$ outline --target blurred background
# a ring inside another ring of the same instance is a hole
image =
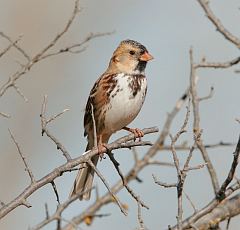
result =
[[[143,109],[131,126],[141,128],[155,126],[162,128],[167,115],[189,84],[190,67],[189,62],[189,48],[193,47],[195,62],[199,61],[204,57],[210,61],[224,62],[239,56],[239,51],[220,34],[205,16],[203,11],[197,1],[130,0],[114,1],[107,0],[91,1],[80,1],[82,10],[70,29],[57,44],[55,50],[80,42],[91,32],[116,32],[112,35],[98,38],[89,42],[86,52],[78,54],[64,54],[49,58],[37,64],[16,83],[28,99],[27,104],[13,89],[9,89],[5,95],[0,98],[0,111],[12,115],[9,119],[0,117],[0,200],[6,203],[15,198],[30,182],[22,161],[9,135],[8,128],[10,128],[26,156],[36,178],[40,178],[56,167],[66,162],[55,146],[46,136],[42,137],[39,116],[44,95],[48,94],[48,116],[55,114],[66,108],[71,109],[60,118],[50,124],[49,129],[64,145],[74,158],[78,156],[85,150],[86,141],[83,135],[83,122],[84,108],[91,88],[96,79],[105,71],[112,53],[121,40],[129,38],[143,43],[155,58],[147,67],[148,93]],[[21,0],[0,0],[0,30],[7,34],[14,40],[20,35],[24,35],[18,44],[32,56],[43,49],[65,25],[72,12],[74,1],[56,0]],[[240,117],[240,112],[238,103],[239,95],[240,75],[233,72],[240,66],[224,70],[202,70],[198,72],[199,80],[199,96],[207,96],[212,85],[215,89],[213,98],[200,104],[201,124],[205,144],[218,143],[219,141],[236,142],[239,134],[239,125],[234,119]],[[163,181],[171,183],[176,182],[176,173],[174,168],[158,167],[147,167],[139,176],[144,183],[132,182],[130,185],[141,197],[151,210],[143,210],[143,219],[148,229],[164,229],[176,223],[177,208],[176,189],[164,189],[154,184],[152,177],[152,172]],[[50,214],[55,211],[57,203],[52,188],[49,184],[28,198],[33,208],[18,207],[0,221],[0,229],[26,229],[35,225],[45,218],[44,203],[48,204]],[[129,215],[125,218],[114,203],[106,206],[98,213],[112,213],[109,217],[96,219],[89,228],[83,224],[81,229],[129,229],[133,230],[138,226],[137,217],[137,207],[135,202],[126,191],[122,190],[119,194],[120,200],[129,205]],[[207,170],[203,169],[189,173],[184,190],[191,198],[198,210],[214,197]],[[211,0],[211,8],[233,34],[240,37],[240,29],[238,23],[240,16],[239,1]],[[209,153],[221,182],[224,179],[230,167],[234,146],[211,149]],[[16,71],[25,60],[14,48],[0,59],[0,87]],[[55,181],[62,203],[68,197],[76,172],[65,174]],[[124,173],[133,165],[132,153],[128,150],[114,151]],[[103,160],[98,167],[112,185],[119,177],[108,160]],[[64,214],[65,219],[70,219],[83,211],[92,201],[87,202],[74,202]],[[170,133],[175,134],[182,125],[186,110],[182,109],[174,121]],[[192,145],[192,120],[188,126],[189,132],[180,137],[179,143],[186,141]],[[160,152],[155,159],[172,162],[171,152]],[[184,198],[184,217],[190,215],[193,211],[188,201]],[[203,163],[200,154],[196,151],[192,160],[192,165]],[[231,221],[230,229],[237,229],[240,223],[239,216]],[[105,194],[106,189],[97,177],[100,194]],[[0,50],[4,49],[9,43],[0,37]],[[145,136],[145,140],[156,141],[158,134]],[[139,155],[145,154],[149,147],[138,148]],[[127,133],[121,131],[112,137],[112,140]],[[180,151],[179,155],[182,160],[186,157],[186,151]],[[44,228],[55,229],[55,223]]]

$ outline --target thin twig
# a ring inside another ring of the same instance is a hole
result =
[[[16,91],[23,99],[25,102],[29,102],[28,101],[27,97],[23,94],[18,86],[17,86],[14,82],[13,87]]]
[[[80,11],[79,4],[80,0],[75,0],[74,8],[72,14],[70,18],[66,24],[63,30],[58,34],[55,37],[47,46],[32,59],[34,63],[40,60],[45,53],[57,43],[64,34],[68,31],[70,27],[77,15]]]
[[[200,102],[204,100],[207,100],[213,97],[214,89],[213,85],[210,89],[209,95],[202,97],[198,99],[199,101]]]
[[[130,188],[126,182],[123,174],[120,169],[120,165],[114,157],[113,153],[108,151],[107,153],[114,166],[117,171],[119,175],[122,180],[124,186],[128,192],[136,201],[136,202],[147,209],[149,209],[149,207],[141,200],[139,196],[135,194],[131,188]]]
[[[47,128],[47,125],[51,122],[55,120],[55,119],[59,117],[67,111],[69,110],[67,109],[66,109],[56,115],[53,116],[49,119],[46,118],[47,99],[47,94],[46,96],[45,94],[41,109],[40,120],[41,118],[41,127],[42,131],[41,132],[43,136],[44,132],[56,145],[58,150],[59,148],[60,150],[67,161],[69,161],[71,160],[71,156],[70,155],[66,149],[63,145],[56,137],[51,134]]]
[[[18,45],[13,41],[12,40],[9,36],[2,32],[0,32],[0,36],[1,36],[6,39],[12,44],[13,44],[13,45],[25,58],[29,61],[31,60],[30,56]]]
[[[144,224],[143,217],[142,219],[141,206],[139,202],[138,203],[138,223],[139,221],[140,230],[144,230],[145,229]]]
[[[240,57],[236,57],[238,58],[235,58],[229,61],[223,62],[207,62],[206,60],[199,62],[201,63],[195,64],[195,65],[196,70],[198,68],[212,68],[216,69],[220,68],[222,69],[232,67],[234,65],[238,64],[240,61]]]
[[[51,181],[51,184],[53,189],[56,196],[56,201],[57,199],[58,204],[60,204],[59,194],[58,193],[56,185],[54,181],[55,180]]]
[[[50,215],[52,216],[47,215],[47,218],[35,226],[36,227],[31,228],[31,230],[37,230],[41,229],[48,224],[55,220],[63,219],[62,217],[62,213],[70,204],[76,200],[84,193],[89,191],[90,190],[86,190],[86,191],[79,193],[74,194],[73,196],[63,203],[58,205],[57,209],[54,214]],[[72,224],[75,224],[70,221],[66,221]],[[77,227],[76,225],[75,227]]]
[[[44,205],[45,209],[46,219],[49,219],[49,212],[47,203],[45,203],[45,207]]]
[[[182,169],[181,171],[179,161],[175,148],[175,144],[181,135],[185,132],[186,132],[186,128],[189,120],[190,112],[190,99],[187,108],[187,112],[185,117],[184,122],[182,126],[175,136],[171,136],[170,134],[171,140],[171,150],[173,157],[173,159],[177,173],[178,178],[177,187],[177,192],[178,206],[178,210],[177,221],[178,229],[181,230],[182,228],[183,206],[182,208],[182,196],[183,188],[186,177],[186,171],[185,173]],[[184,170],[187,166],[188,168],[188,165],[192,156],[192,151],[193,153],[194,148],[191,148],[190,152],[184,165]]]
[[[163,182],[161,182],[153,173],[152,176],[154,180],[154,181],[156,184],[165,188],[168,188],[177,187],[177,183],[173,183],[171,184]]]
[[[65,26],[60,33],[57,34],[52,41],[48,43],[45,47],[31,58],[27,55],[25,51],[23,51],[20,47],[16,47],[28,60],[27,64],[23,65],[21,65],[21,68],[9,77],[8,81],[3,85],[0,88],[0,97],[3,96],[8,89],[16,84],[16,81],[26,74],[26,73],[30,71],[33,66],[40,61],[52,56],[59,54],[64,53],[64,51],[60,51],[47,54],[48,51],[56,45],[59,40],[63,37],[63,35],[67,33],[69,29],[77,15],[80,10],[79,7],[79,1],[81,0],[75,0],[74,8],[70,18],[67,22]],[[79,51],[83,51],[82,47],[81,46],[87,42],[95,38],[102,36],[112,34],[110,33],[98,33],[94,34],[91,34],[87,36],[83,42],[73,45],[70,48],[70,52],[75,46],[79,47]]]
[[[1,112],[0,111],[0,116],[7,118],[11,118],[11,116],[5,113]]]
[[[108,184],[108,183],[104,177],[100,172],[95,166],[90,159],[87,163],[89,164],[96,173],[98,176],[102,181],[108,190],[109,192],[115,200],[121,211],[125,216],[127,216],[127,212],[126,211],[122,205],[119,199],[118,198],[111,189],[109,185]]]
[[[215,208],[219,205],[219,201],[215,198],[212,200],[204,207],[196,213],[195,213],[183,221],[182,226],[183,229],[187,229],[193,225],[198,220],[202,217],[203,217],[208,213],[209,213]],[[225,193],[226,197],[226,198],[230,196],[231,196],[232,192],[233,193],[240,188],[240,185],[237,183],[235,183],[227,189]],[[170,229],[172,230],[178,230],[178,226],[176,224],[175,226]]]
[[[204,160],[207,165],[207,167],[212,183],[215,195],[216,195],[219,189],[219,183],[218,181],[216,172],[212,163],[209,157],[206,149],[204,146],[202,139],[200,138],[201,136],[202,131],[200,127],[200,121],[199,102],[199,98],[197,93],[196,76],[196,67],[193,61],[193,51],[191,47],[189,54],[190,52],[190,63],[191,67],[190,80],[190,91],[192,98],[193,113],[194,117],[193,126],[193,130],[195,137],[197,146],[201,153]]]
[[[111,35],[115,32],[106,32],[104,33],[90,33],[82,42],[68,46],[59,50],[55,52],[49,53],[45,55],[42,56],[41,59],[42,60],[49,57],[57,55],[64,53],[80,53],[84,51],[87,48],[82,46],[84,45],[91,40],[96,38],[99,37],[110,35]]]
[[[227,187],[231,182],[233,180],[236,169],[238,165],[240,152],[240,137],[239,135],[238,141],[234,154],[234,156],[230,171],[229,172],[227,177],[223,183],[216,197],[221,201],[225,198],[225,192]]]
[[[197,213],[197,210],[193,202],[190,198],[188,194],[183,190],[183,194],[184,194],[186,198],[189,202],[194,211],[194,213]]]
[[[209,6],[209,1],[207,0],[198,0],[199,3],[203,9],[205,11],[206,15],[212,23],[216,26],[217,30],[218,31],[228,40],[232,43],[236,45],[239,49],[240,47],[240,39],[235,36],[226,29],[221,22],[220,19],[217,18],[212,11]]]
[[[35,182],[36,182],[33,174],[32,171],[29,166],[26,160],[26,158],[22,152],[20,147],[13,135],[10,129],[8,129],[8,130],[10,134],[11,138],[16,146],[19,154],[21,157],[21,158],[23,161],[25,168],[26,172],[27,171],[31,181],[31,184],[35,184]]]
[[[15,46],[22,37],[23,36],[19,36],[19,38],[12,42],[11,43],[11,44],[6,47],[1,53],[0,51],[0,58],[5,54],[13,47]],[[1,36],[1,31],[0,34]]]
[[[53,121],[57,118],[64,114],[66,112],[70,110],[68,109],[64,109],[63,111],[53,116],[46,121],[46,125],[47,124]]]

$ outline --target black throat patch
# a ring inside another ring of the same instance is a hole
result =
[[[141,73],[144,72],[144,71],[146,67],[147,62],[145,61],[139,61],[135,69],[133,70],[137,70]]]

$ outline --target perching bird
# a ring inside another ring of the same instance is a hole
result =
[[[133,133],[137,139],[143,136],[143,132],[139,129],[132,129],[127,127],[135,118],[138,114],[144,102],[147,90],[147,83],[145,75],[145,69],[147,62],[153,58],[142,44],[132,40],[123,40],[114,52],[107,69],[103,75],[96,81],[90,93],[85,110],[84,123],[85,130],[84,135],[87,136],[88,142],[86,150],[91,150],[94,146],[94,131],[92,115],[92,107],[93,111],[97,136],[97,140],[99,153],[101,153],[101,150],[108,141],[112,134],[119,130],[124,129]],[[80,200],[84,199],[86,200],[90,199],[92,183],[93,183],[94,171],[88,164],[84,164],[84,167],[80,169],[74,183],[70,196],[72,196],[77,193],[82,193]],[[92,161],[96,166],[100,155],[95,155],[92,159]]]

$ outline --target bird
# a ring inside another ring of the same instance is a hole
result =
[[[126,130],[134,134],[135,138],[141,138],[144,134],[139,128],[129,128],[128,126],[136,117],[140,111],[145,100],[147,89],[147,82],[145,74],[146,63],[154,58],[148,51],[145,46],[138,42],[133,40],[128,39],[122,41],[114,52],[110,60],[107,70],[98,78],[90,92],[85,109],[84,122],[84,136],[87,136],[88,143],[86,149],[86,151],[90,150],[94,148],[94,135],[97,140],[98,154],[92,157],[92,163],[96,166],[100,156],[112,134],[122,129]],[[79,200],[89,200],[91,195],[91,191],[94,175],[94,169],[86,163],[84,163],[79,170],[70,194],[70,198],[75,194],[79,194]]]

